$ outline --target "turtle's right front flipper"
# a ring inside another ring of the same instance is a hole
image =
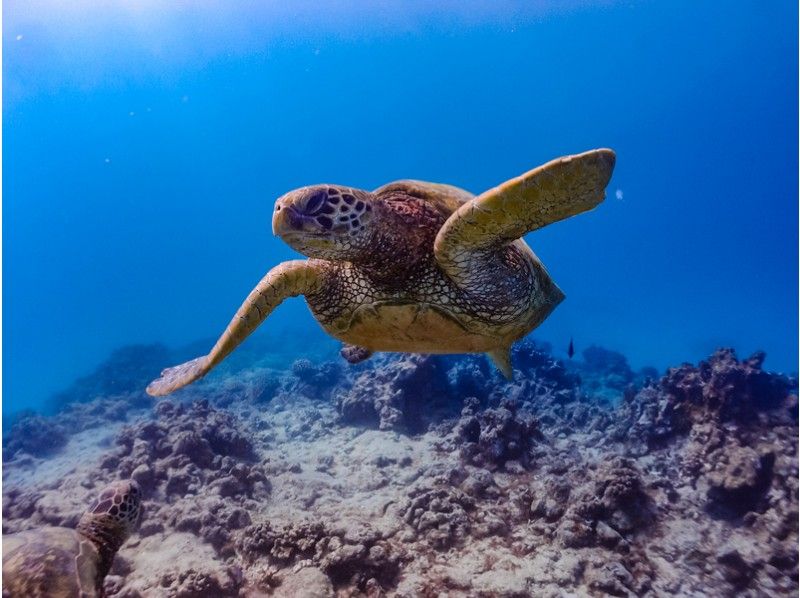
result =
[[[187,362],[164,370],[159,378],[150,383],[145,391],[152,396],[161,396],[166,395],[201,378],[217,365],[260,325],[275,308],[287,298],[311,292],[319,288],[321,283],[319,268],[312,262],[301,260],[295,260],[283,263],[272,269],[256,286],[239,309],[222,335],[208,354]]]

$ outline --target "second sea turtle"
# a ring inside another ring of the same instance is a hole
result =
[[[2,544],[3,562],[2,566],[3,596],[26,598],[48,598],[99,597],[103,595],[103,581],[108,573],[118,550],[136,528],[141,518],[141,491],[135,481],[117,481],[106,487],[94,502],[91,508],[82,515],[76,528],[58,527],[42,527],[3,536]]]

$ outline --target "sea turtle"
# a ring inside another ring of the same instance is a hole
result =
[[[342,354],[350,363],[364,360],[374,351],[438,353],[487,353],[506,377],[511,378],[510,346],[540,324],[565,297],[521,236],[526,233],[593,208],[602,201],[616,160],[613,150],[599,149],[556,159],[477,196],[454,186],[409,180],[395,181],[370,192],[331,184],[314,185],[291,191],[277,200],[272,218],[273,232],[309,259],[284,262],[270,271],[252,291],[208,355],[165,370],[146,389],[150,395],[163,396],[204,376],[233,350],[286,298],[303,294],[314,316],[328,333],[345,343]]]
[[[2,547],[3,557],[2,574],[3,596],[32,598],[43,597],[52,598],[81,597],[90,598],[103,595],[103,581],[111,567],[115,554],[137,526],[141,515],[141,492],[137,483],[131,480],[114,482],[103,490],[89,510],[82,515],[76,528],[54,527],[43,527],[3,536]]]

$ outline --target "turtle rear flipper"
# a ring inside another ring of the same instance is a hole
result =
[[[293,260],[279,265],[271,270],[250,293],[212,349],[207,355],[199,357],[180,365],[165,369],[159,378],[150,383],[145,391],[152,396],[161,396],[166,395],[201,378],[217,365],[263,322],[274,309],[287,298],[311,292],[320,285],[319,271],[312,263],[304,260]]]
[[[609,182],[615,161],[615,153],[609,149],[599,149],[560,158],[552,161],[485,192],[465,204],[449,217],[437,235],[434,248],[438,264],[459,284],[466,282],[475,270],[474,255],[492,253],[498,247],[520,238],[526,233],[594,208],[604,199],[606,186]]]
[[[492,362],[503,375],[506,380],[512,380],[513,376],[513,369],[511,361],[510,347],[503,347],[488,352],[487,354]]]
[[[345,344],[340,351],[341,356],[350,364],[358,364],[372,357],[373,351],[364,347],[349,344]]]

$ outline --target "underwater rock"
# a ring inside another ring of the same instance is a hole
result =
[[[193,387],[182,391],[181,396],[205,400],[216,407],[223,408],[228,407],[235,403],[247,405],[262,404],[269,402],[279,394],[283,386],[283,380],[287,376],[282,376],[273,370],[266,368],[253,368],[244,370],[239,370],[233,375],[217,380],[203,380]]]
[[[515,366],[515,378],[511,381],[500,384],[494,384],[488,399],[488,406],[499,406],[505,399],[514,401],[523,408],[531,407],[540,423],[544,426],[551,424],[567,425],[572,413],[572,408],[567,409],[566,405],[572,405],[582,398],[579,394],[579,378],[567,370],[562,362],[553,358],[546,344],[535,344],[529,341],[523,341],[512,349],[512,361]]]
[[[462,442],[461,453],[466,462],[478,466],[494,469],[503,467],[508,460],[516,460],[524,466],[529,466],[532,460],[531,449],[542,437],[536,420],[530,413],[519,410],[517,402],[512,400],[504,400],[499,407],[479,410],[477,398],[469,398],[465,402],[461,418],[456,426],[456,434]]]
[[[570,370],[578,374],[582,391],[591,395],[595,402],[603,400],[613,403],[618,402],[629,387],[640,387],[646,379],[659,377],[657,371],[651,368],[647,368],[637,373],[632,370],[624,354],[594,345],[591,345],[582,351],[582,359],[570,362]]]
[[[71,436],[91,428],[107,428],[110,423],[125,421],[135,412],[144,410],[152,405],[152,399],[139,389],[131,392],[120,391],[106,396],[96,396],[90,399],[85,397],[81,391],[75,390],[76,396],[72,397],[71,393],[62,393],[53,413],[46,415],[38,414],[31,411],[24,411],[13,415],[4,422],[3,448],[5,461],[12,459],[18,453],[25,453],[37,457],[50,457],[66,445]],[[100,368],[104,372],[101,378],[113,375]]]
[[[676,368],[670,368],[665,376],[656,384],[646,387],[634,395],[627,395],[620,412],[615,438],[625,438],[635,451],[642,453],[661,447],[677,436],[686,434],[695,426],[711,422],[720,425],[730,421],[745,427],[758,425],[763,415],[786,422],[791,418],[796,418],[796,411],[790,393],[797,383],[784,376],[763,371],[761,367],[764,359],[764,353],[758,353],[740,362],[732,349],[720,349],[696,367],[686,364]]]
[[[444,360],[426,355],[404,355],[396,358],[376,360],[376,366],[357,375],[351,388],[339,392],[335,397],[335,403],[343,422],[386,430],[393,430],[415,433],[423,432],[435,418],[437,410],[448,409],[450,394]]]
[[[740,362],[732,349],[720,349],[696,368],[688,365],[670,369],[661,381],[662,390],[673,399],[673,403],[684,408],[675,412],[693,422],[711,417],[721,422],[734,420],[741,424],[749,424],[756,420],[760,411],[780,408],[794,385],[788,378],[762,370],[765,353],[759,352]]]
[[[275,563],[283,565],[292,563],[298,560],[313,559],[317,554],[317,545],[326,535],[325,526],[320,522],[303,521],[276,529],[268,522],[260,523],[247,528],[240,538],[238,549],[245,559],[252,562],[260,558],[266,558]]]
[[[568,506],[555,536],[564,547],[575,548],[600,544],[615,548],[626,538],[651,521],[654,517],[650,499],[643,488],[640,474],[630,460],[616,458],[600,466],[590,483],[582,487],[579,491],[570,493]],[[542,512],[538,502],[531,510],[532,514]],[[567,494],[562,489],[562,496]]]
[[[3,434],[3,460],[8,461],[20,452],[24,452],[37,457],[47,456],[57,451],[67,443],[68,437],[64,426],[53,419],[30,412],[26,412],[18,416],[7,433]]]
[[[530,340],[524,340],[514,345],[511,353],[513,366],[521,372],[524,377],[537,380],[541,384],[553,389],[571,389],[577,384],[577,378],[565,368],[563,362],[552,357],[552,348],[550,344],[541,342],[536,343]]]
[[[585,366],[582,371],[591,371],[603,376],[607,379],[611,379],[611,382],[606,382],[605,385],[615,387],[622,390],[632,382],[634,376],[632,371],[625,356],[618,352],[594,345],[591,345],[582,352],[582,355]]]
[[[176,574],[168,574],[163,577],[160,584],[162,588],[166,588],[167,595],[171,598],[206,598],[212,596],[221,598],[239,596],[239,584],[233,575],[221,575],[216,572],[206,572],[190,569]]]
[[[106,580],[106,592],[114,597],[227,595],[452,596],[676,595],[773,596],[797,594],[798,566],[797,400],[794,380],[761,370],[762,355],[739,362],[731,351],[719,351],[698,366],[681,366],[639,388],[643,373],[631,372],[623,356],[597,348],[585,362],[559,362],[541,344],[523,343],[515,351],[515,380],[506,383],[482,356],[377,356],[360,366],[335,371],[303,361],[292,372],[257,367],[221,370],[182,393],[183,400],[130,408],[121,393],[70,406],[44,422],[60,424],[69,443],[38,458],[22,452],[4,470],[3,530],[11,533],[44,524],[74,525],[84,499],[112,478],[128,474],[143,487],[147,518]]]
[[[550,478],[545,480],[541,491],[537,493],[537,497],[531,502],[530,509],[530,515],[534,518],[543,518],[549,522],[554,522],[559,520],[563,516],[566,511],[571,491],[571,486],[569,482],[555,478]]]
[[[299,563],[312,563],[327,576],[333,587],[352,586],[364,592],[370,586],[377,585],[376,589],[385,589],[393,587],[403,556],[390,544],[382,540],[380,534],[368,528],[356,532],[330,529],[320,521],[301,521],[276,527],[266,521],[249,527],[241,534],[238,546],[239,552],[247,562],[256,562],[261,559],[284,567]]]
[[[775,460],[775,454],[771,452],[760,454],[752,448],[739,446],[734,447],[729,444],[711,454],[709,460],[713,468],[706,476],[709,487],[708,496],[712,508],[716,512],[725,511],[735,515],[743,515],[749,511],[764,510],[758,506],[764,499],[772,480],[772,472]]]
[[[399,506],[399,514],[414,531],[408,538],[422,537],[437,550],[445,550],[462,542],[468,538],[471,524],[469,514],[475,507],[475,500],[458,489],[447,487],[432,487],[420,486],[409,491],[408,498]]]
[[[148,504],[148,525],[139,531],[143,537],[173,530],[190,533],[212,546],[221,557],[232,556],[234,548],[233,532],[251,524],[250,513],[242,506],[252,499],[263,500],[269,496],[270,484],[262,466],[254,462],[255,452],[252,442],[241,428],[241,423],[230,413],[213,408],[205,400],[187,404],[164,401],[157,405],[154,420],[145,420],[123,429],[117,439],[118,448],[106,456],[101,465],[104,470],[129,475],[140,483]],[[200,581],[179,582],[180,590],[188,596]]]
[[[55,416],[72,434],[87,429],[108,426],[109,422],[121,422],[126,420],[132,412],[150,407],[153,400],[139,392],[116,394],[106,397],[99,397],[91,401],[80,403],[73,403],[63,406],[62,410]]]
[[[335,595],[334,588],[328,577],[320,569],[309,564],[298,569],[296,568],[282,577],[280,585],[271,594],[277,598],[294,598],[300,596],[308,598],[328,598]]]
[[[562,406],[576,400],[579,379],[546,352],[546,345],[541,346],[525,341],[514,348],[512,360],[518,368],[515,380],[508,383],[490,366],[484,356],[389,355],[373,358],[368,366],[358,374],[349,388],[341,389],[333,395],[343,423],[418,434],[457,414],[461,402],[468,397],[476,398],[479,405],[499,406],[506,398],[521,404],[531,403]]]
[[[459,358],[451,358],[452,363],[447,371],[448,384],[454,397],[474,397],[481,405],[486,404],[495,384],[500,383],[501,378],[499,373],[495,371],[488,361],[484,356],[465,355]]]
[[[35,512],[37,503],[42,497],[42,493],[29,490],[26,491],[16,487],[9,487],[5,485],[2,502],[3,516],[3,533],[7,533],[11,530],[6,530],[6,523],[13,520],[25,520],[31,517]]]
[[[633,575],[623,563],[617,561],[603,564],[598,567],[593,567],[588,570],[586,575],[586,579],[588,587],[603,595],[626,597],[632,598],[641,594],[635,591],[636,585]]]
[[[121,449],[107,458],[110,466],[119,468],[129,476],[139,465],[147,465],[159,473],[158,460],[167,460],[172,467],[193,463],[200,467],[218,469],[220,459],[227,457],[242,460],[251,460],[254,456],[254,449],[251,441],[239,428],[239,424],[230,413],[211,408],[207,401],[198,401],[189,405],[164,401],[155,408],[156,419],[124,428],[116,440]]]
[[[309,360],[304,358],[296,360],[292,365],[291,372],[296,381],[292,389],[312,399],[326,399],[341,380],[343,372],[342,366],[337,362],[325,362],[319,365],[314,364]]]

